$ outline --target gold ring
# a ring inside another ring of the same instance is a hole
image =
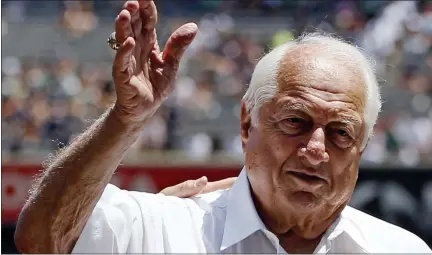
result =
[[[107,42],[111,49],[115,50],[116,52],[119,49],[120,45],[120,44],[116,39],[115,35],[116,33],[114,32],[108,37]]]

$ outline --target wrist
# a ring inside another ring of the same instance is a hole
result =
[[[108,114],[114,119],[121,125],[128,129],[138,129],[142,128],[145,124],[154,114],[157,110],[158,108],[156,107],[146,112],[141,113],[138,115],[133,114],[128,111],[116,103],[111,109],[110,113]]]
[[[131,118],[127,118],[128,115],[126,114],[119,108],[114,105],[110,110],[108,114],[108,119],[117,129],[125,131],[128,133],[133,132],[136,130],[140,130],[142,126],[142,122],[135,121]]]

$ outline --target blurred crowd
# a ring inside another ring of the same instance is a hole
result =
[[[363,159],[363,164],[413,166],[432,165],[432,29],[432,5],[430,1],[305,1],[271,0],[238,1],[206,0],[187,0],[187,6],[176,0],[160,0],[160,12],[164,19],[177,19],[183,15],[197,15],[201,31],[183,59],[176,89],[172,95],[144,129],[140,138],[134,145],[130,152],[153,151],[183,151],[192,159],[205,159],[215,153],[222,152],[240,160],[242,155],[238,133],[239,103],[252,74],[254,66],[262,55],[271,48],[296,37],[303,31],[316,29],[337,34],[362,47],[374,58],[384,97],[384,108],[373,137],[368,146]],[[6,56],[2,60],[2,155],[11,155],[27,151],[53,151],[66,145],[96,119],[115,99],[115,93],[111,78],[109,61],[83,61],[67,57]],[[101,26],[107,17],[111,23],[121,5],[121,1],[2,1],[3,21],[14,22],[28,22],[29,17],[40,17],[53,10],[58,13],[61,26],[72,38],[81,37],[84,41],[87,34]],[[249,32],[237,25],[239,19],[247,15],[260,23],[250,23]],[[285,16],[291,16],[290,27],[284,24],[276,27],[266,21]],[[39,8],[31,8],[40,3]]]

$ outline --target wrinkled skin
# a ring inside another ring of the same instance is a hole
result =
[[[321,51],[315,46],[303,46],[283,58],[278,76],[278,91],[275,97],[259,109],[258,125],[254,127],[251,123],[251,116],[243,103],[241,118],[241,132],[249,178],[259,214],[268,228],[279,236],[281,245],[290,253],[312,253],[320,240],[321,236],[339,215],[348,202],[354,190],[358,175],[359,161],[362,153],[360,145],[364,137],[363,109],[366,97],[365,88],[355,65]],[[292,173],[291,170],[305,170],[320,177],[309,181]]]
[[[173,90],[180,62],[184,52],[194,39],[199,29],[193,22],[185,24],[173,31],[162,50],[157,41],[156,25],[158,18],[155,2],[147,0],[126,1],[115,21],[115,37],[119,44],[112,66],[112,75],[116,91],[116,102],[82,134],[78,136],[72,143],[54,157],[45,162],[43,172],[36,182],[28,200],[23,207],[18,220],[14,238],[16,246],[22,253],[36,253],[43,254],[50,253],[65,254],[71,252],[83,229],[104,190],[128,149],[132,146],[151,117]]]

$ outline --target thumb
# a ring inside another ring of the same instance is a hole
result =
[[[196,24],[192,23],[187,23],[182,26],[175,31],[169,38],[167,42],[164,50],[162,60],[163,58],[164,63],[175,68],[180,61],[185,51],[192,42],[198,32],[198,28]]]

